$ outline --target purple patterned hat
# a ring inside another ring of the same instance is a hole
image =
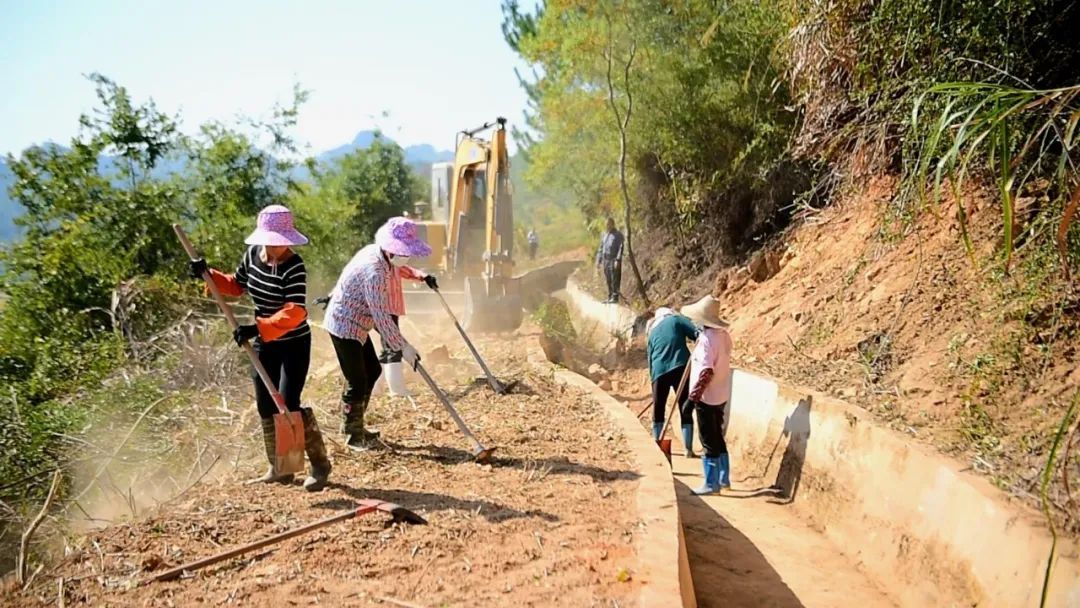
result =
[[[270,205],[261,210],[258,216],[256,229],[245,239],[245,243],[249,245],[276,246],[293,246],[304,245],[308,243],[308,239],[294,228],[292,213],[285,207],[281,205]]]
[[[404,217],[395,217],[388,220],[376,233],[375,238],[376,244],[385,251],[397,256],[422,257],[428,256],[432,250],[428,244],[418,237],[416,223],[409,219]]]

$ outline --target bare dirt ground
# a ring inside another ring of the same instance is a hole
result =
[[[633,504],[637,475],[623,441],[589,400],[557,384],[525,362],[524,344],[536,336],[526,329],[513,334],[479,340],[478,346],[501,379],[520,381],[511,395],[498,396],[471,381],[476,370],[459,339],[441,335],[450,357],[431,356],[425,362],[456,401],[459,411],[482,441],[499,447],[492,465],[473,463],[463,436],[415,377],[409,378],[417,403],[381,395],[372,406],[371,420],[382,429],[387,448],[356,455],[342,449],[337,429],[338,374],[327,341],[320,331],[306,401],[316,407],[335,467],[329,489],[309,495],[297,485],[240,485],[241,479],[258,473],[261,463],[253,462],[215,480],[197,485],[178,499],[137,520],[95,530],[66,548],[66,556],[43,571],[25,594],[5,589],[0,605],[188,606],[203,605],[286,606],[290,605],[509,606],[626,606],[636,597],[634,541],[637,519]],[[394,501],[427,517],[428,526],[387,525],[382,515],[344,522],[211,567],[176,582],[140,584],[156,572],[337,513],[363,497]]]

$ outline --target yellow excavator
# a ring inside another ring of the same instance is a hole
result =
[[[442,293],[455,309],[464,309],[464,326],[472,331],[508,331],[518,328],[523,318],[520,278],[513,277],[514,224],[509,155],[506,138],[506,118],[500,118],[476,128],[457,134],[454,162],[434,164],[432,172],[431,220],[419,222],[421,235],[432,247],[432,255],[412,262],[417,266],[438,275]],[[409,289],[406,293],[409,311],[430,309],[430,293],[423,289]]]

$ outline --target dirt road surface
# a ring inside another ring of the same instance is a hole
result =
[[[306,401],[315,405],[335,463],[329,489],[309,495],[297,485],[240,485],[241,480],[260,471],[261,462],[242,464],[235,472],[199,486],[142,520],[97,530],[70,547],[66,559],[41,573],[28,594],[4,593],[1,605],[56,605],[60,605],[161,606],[220,605],[267,606],[313,605],[356,606],[404,605],[427,606],[625,606],[633,603],[639,583],[634,577],[635,492],[637,476],[623,440],[590,401],[556,383],[526,363],[524,344],[535,337],[526,332],[478,340],[500,377],[520,381],[512,394],[496,397],[487,387],[470,382],[476,370],[460,341],[445,337],[450,357],[425,360],[454,398],[463,416],[483,442],[499,446],[491,465],[473,463],[465,441],[444,411],[412,376],[416,402],[381,395],[372,406],[372,422],[382,430],[386,448],[357,455],[342,449],[336,412],[340,383],[326,336],[320,331]],[[427,517],[429,526],[386,526],[385,516],[372,516],[335,525],[211,567],[175,582],[140,584],[156,572],[334,514],[364,497],[396,502]],[[420,352],[434,351],[431,339]]]

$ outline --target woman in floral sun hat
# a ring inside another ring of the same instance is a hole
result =
[[[369,335],[372,328],[379,332],[384,348],[394,352],[400,352],[405,363],[414,367],[419,360],[418,352],[406,341],[393,317],[395,310],[391,298],[391,285],[411,257],[425,257],[431,253],[431,247],[418,236],[416,223],[406,217],[395,217],[387,221],[376,233],[375,243],[362,248],[344,268],[330,296],[323,324],[331,337],[346,384],[342,397],[346,443],[352,450],[366,450],[379,433],[365,427],[365,413],[375,384],[381,373],[380,362]]]
[[[309,243],[308,239],[294,228],[292,213],[282,205],[270,205],[259,212],[256,229],[244,240],[249,245],[233,275],[208,268],[204,259],[191,261],[192,276],[201,278],[206,270],[222,294],[232,296],[249,294],[255,307],[255,323],[237,326],[233,337],[238,345],[254,339],[253,346],[262,364],[284,398],[288,409],[301,412],[305,434],[305,447],[311,466],[311,474],[304,482],[305,490],[314,491],[325,487],[331,468],[320,430],[312,410],[301,406],[301,396],[310,364],[311,334],[306,312],[306,270],[302,258],[292,248]],[[265,451],[271,466],[265,475],[253,481],[290,483],[292,474],[280,474],[275,468],[275,430],[272,417],[278,410],[273,398],[253,370],[257,405],[261,420]]]

